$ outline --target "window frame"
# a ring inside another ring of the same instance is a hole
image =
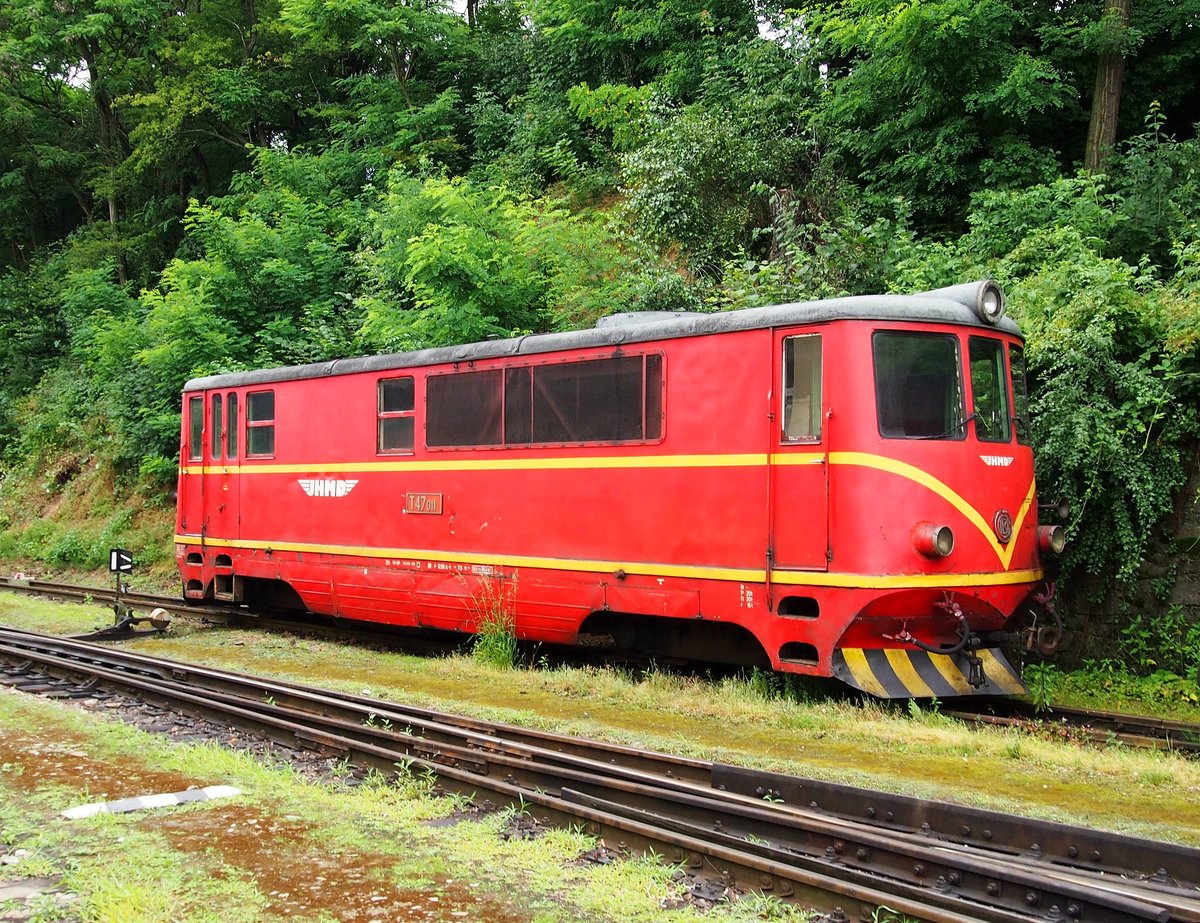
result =
[[[416,440],[416,376],[409,374],[376,378],[376,455],[410,455],[414,453]],[[411,392],[409,406],[407,410],[389,411],[384,409],[384,388],[388,382],[408,381]],[[385,420],[407,419],[412,421],[407,447],[384,448],[383,439]]]
[[[277,409],[275,405],[275,389],[263,389],[258,391],[251,391],[246,393],[246,458],[274,458],[276,453],[275,428],[277,416]],[[253,406],[255,397],[264,394],[271,394],[272,416],[268,419],[253,419]],[[271,452],[253,452],[253,432],[259,430],[269,430],[271,434]]]
[[[967,360],[967,369],[971,384],[971,407],[969,416],[973,418],[973,425],[976,441],[993,445],[1012,444],[1014,427],[1010,391],[1011,374],[1008,353],[1003,340],[997,337],[970,335],[968,339]],[[991,350],[991,356],[986,358],[993,362],[998,359],[1000,365],[996,391],[1003,404],[1003,437],[987,436],[981,435],[978,395],[974,370],[974,350],[977,345],[988,345]]]
[[[967,432],[966,419],[966,391],[963,367],[963,353],[961,339],[956,333],[938,330],[916,330],[899,327],[874,328],[871,335],[871,355],[876,428],[880,438],[891,440],[926,441],[965,441]],[[954,354],[955,383],[958,400],[958,420],[938,435],[917,434],[892,434],[884,431],[883,402],[881,398],[881,383],[877,345],[879,338],[890,336],[920,337],[947,340],[953,344]]]
[[[432,373],[425,378],[424,399],[424,448],[428,451],[483,451],[661,444],[666,437],[666,400],[667,364],[663,350],[649,350],[644,352],[561,357],[520,364],[503,364],[477,368],[471,363],[468,368]],[[576,364],[637,358],[641,360],[641,439],[595,439],[564,441],[537,441],[533,438],[537,423],[532,412],[538,369]],[[435,419],[431,406],[431,395],[436,395],[436,387],[429,387],[434,380],[453,375],[491,373],[498,373],[499,399],[499,441],[494,443],[456,444],[432,443],[429,438],[431,419]],[[529,422],[529,441],[508,441],[510,409],[510,382],[520,377],[525,377],[531,386],[522,398],[531,401],[527,414]],[[650,380],[652,364],[656,366],[657,382],[654,388]],[[527,371],[527,376],[518,376],[512,373]],[[655,416],[654,426],[650,425],[652,412]]]
[[[189,395],[188,402],[188,429],[187,458],[188,462],[203,461],[204,445],[204,428],[206,413],[204,395]]]
[[[1025,344],[1009,342],[1007,352],[1010,384],[1012,389],[1012,398],[1011,411],[1014,431],[1019,445],[1032,446],[1032,430],[1029,405],[1028,373],[1025,358]],[[1018,403],[1017,382],[1017,363],[1013,361],[1014,351],[1020,354],[1020,400]]]
[[[226,419],[225,442],[225,452],[227,460],[233,461],[237,459],[239,450],[239,399],[237,391],[231,391],[226,394]]]
[[[779,443],[785,445],[820,444],[823,438],[823,400],[824,386],[823,337],[820,332],[787,334],[782,338],[781,367],[781,392],[783,399],[778,437]],[[791,390],[788,389],[788,370],[787,351],[791,342],[802,339],[815,340],[817,345],[816,394],[809,393],[810,406],[809,422],[816,422],[816,431],[813,435],[788,436],[789,409],[791,411],[795,390],[794,355],[792,370],[793,381]]]
[[[208,447],[211,459],[215,462],[223,458],[223,421],[224,410],[223,397],[220,392],[215,392],[210,395],[210,430],[208,434]]]

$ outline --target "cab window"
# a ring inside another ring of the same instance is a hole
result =
[[[275,397],[273,391],[250,392],[247,396],[247,455],[252,456],[265,457],[274,455],[275,445]]]
[[[1008,443],[1011,438],[1011,416],[1008,403],[1008,378],[1006,374],[1004,358],[1004,344],[998,340],[980,337],[971,337],[969,341],[970,379],[973,402],[972,411],[976,436],[979,441]]]
[[[410,376],[378,380],[377,389],[377,452],[381,454],[411,452],[414,444],[414,379]]]
[[[887,438],[934,439],[961,439],[964,435],[963,389],[958,339],[954,335],[897,331],[881,331],[874,334],[873,345],[879,432]]]
[[[203,448],[204,402],[202,396],[191,396],[188,401],[189,428],[188,449],[188,460],[193,461],[201,460],[203,456]]]
[[[238,394],[234,392],[229,392],[227,400],[226,456],[230,459],[236,459],[238,455]]]
[[[1017,433],[1018,442],[1027,445],[1031,444],[1031,435],[1027,381],[1023,347],[1014,344],[1009,347],[1010,364],[1013,390],[1013,418]]]
[[[817,335],[805,335],[786,338],[784,342],[783,363],[783,390],[784,398],[782,438],[784,442],[807,441],[818,441],[821,437],[822,403],[821,380],[822,371],[821,337]]]
[[[210,445],[211,456],[214,461],[220,459],[222,455],[222,438],[223,420],[222,395],[213,393],[211,400],[211,412]]]

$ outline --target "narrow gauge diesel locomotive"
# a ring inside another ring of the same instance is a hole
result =
[[[640,314],[605,317],[593,329],[195,379],[184,389],[176,551],[186,598],[283,605],[354,619],[471,633],[484,611],[501,605],[521,638],[558,643],[611,642],[648,652],[841,679],[879,697],[1021,693],[1023,685],[997,646],[1029,612],[1043,578],[1041,555],[1061,544],[1061,527],[1039,526],[1032,453],[1028,440],[1022,338],[1003,312],[1003,293],[993,283],[976,283],[910,296],[865,296],[710,314]]]

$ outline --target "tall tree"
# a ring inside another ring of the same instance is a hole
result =
[[[1101,172],[1116,143],[1130,19],[1130,0],[1105,0],[1103,20],[1104,29],[1092,99],[1091,114],[1084,159],[1084,169],[1093,172]]]

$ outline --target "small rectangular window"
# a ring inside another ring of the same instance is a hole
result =
[[[889,331],[876,333],[873,339],[879,432],[887,438],[960,439],[964,437],[963,391],[958,339],[952,335]]]
[[[414,444],[414,416],[415,396],[414,379],[410,376],[378,380],[377,389],[377,453],[411,452]]]
[[[211,400],[211,417],[210,446],[211,456],[214,461],[220,459],[222,455],[222,440],[223,418],[222,395],[213,393]]]
[[[275,451],[275,396],[273,391],[252,392],[247,395],[247,452],[249,456],[273,456]]]
[[[1011,438],[1011,417],[1008,404],[1008,379],[1005,368],[1003,343],[996,339],[972,336],[969,340],[969,360],[975,433],[979,441],[1008,443]]]
[[[238,455],[238,396],[236,392],[230,392],[227,397],[226,455],[230,459],[236,459]]]
[[[490,446],[502,444],[503,389],[503,372],[499,369],[485,371],[456,373],[432,376],[426,380],[427,425],[427,445],[442,447]]]
[[[191,396],[188,401],[189,426],[188,459],[192,461],[202,460],[203,456],[203,435],[204,413],[203,406],[204,402],[202,396]]]
[[[820,335],[806,335],[785,338],[784,342],[783,365],[783,388],[784,400],[782,437],[784,441],[819,441],[821,437],[822,407],[822,345]]]
[[[1013,416],[1019,444],[1031,444],[1031,430],[1025,360],[1023,346],[1012,344],[1009,348],[1014,407]]]

